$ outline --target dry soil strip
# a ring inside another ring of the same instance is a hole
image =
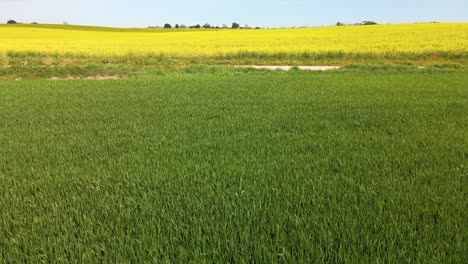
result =
[[[235,67],[242,68],[252,68],[257,69],[276,70],[280,70],[289,71],[296,67],[292,66],[266,66],[250,65],[246,65],[244,66],[237,66]],[[323,71],[336,70],[340,68],[339,66],[298,66],[297,68],[301,70],[312,71]]]
[[[110,75],[94,75],[85,77],[75,76],[70,76],[70,75],[66,77],[52,77],[48,79],[51,80],[111,80],[128,79],[128,76]]]

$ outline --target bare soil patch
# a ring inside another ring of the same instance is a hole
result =
[[[251,65],[246,65],[244,66],[237,66],[235,67],[242,68],[250,68],[259,69],[276,70],[280,70],[289,71],[295,68],[294,66],[271,66]],[[339,66],[299,66],[297,67],[299,70],[312,71],[321,71],[336,70],[340,68]]]
[[[66,77],[52,77],[48,79],[51,80],[113,80],[124,79],[128,79],[128,76],[110,75],[97,75],[84,77],[80,76],[72,76],[70,75]]]

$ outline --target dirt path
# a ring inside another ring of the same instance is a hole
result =
[[[292,66],[261,66],[251,65],[248,65],[244,66],[237,66],[235,67],[242,68],[251,68],[258,69],[277,70],[291,71],[294,67]],[[298,66],[297,68],[301,70],[312,71],[321,71],[336,70],[340,68],[339,66]]]
[[[239,66],[234,66],[237,68],[251,68],[258,69],[277,70],[281,70],[288,71],[292,70],[295,66],[270,66],[250,65],[243,65]],[[299,66],[297,67],[301,70],[314,71],[322,71],[335,70],[341,68],[340,66]],[[66,68],[66,66],[56,65],[40,65],[34,67],[45,68]],[[14,66],[10,65],[0,65],[0,67],[7,68],[11,68]],[[144,68],[149,68],[155,66],[144,66]]]

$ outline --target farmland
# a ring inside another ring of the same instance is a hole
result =
[[[58,25],[0,25],[0,263],[467,263],[468,254],[468,23],[417,24],[244,30],[214,29],[135,29]],[[336,71],[308,72],[292,66],[290,71],[255,70],[244,65],[341,66]]]
[[[463,263],[468,257],[468,203],[468,174],[466,161],[468,153],[468,75],[466,70],[400,71],[378,71],[356,70],[323,73],[232,70],[224,68],[123,80],[99,81],[52,81],[44,80],[0,81],[0,262],[121,262],[218,262],[305,263],[321,262]]]
[[[75,61],[136,64],[185,63],[247,64],[251,63],[321,65],[325,63],[341,64],[378,62],[397,63],[418,63],[467,62],[468,47],[468,23],[434,23],[428,24],[377,25],[373,26],[320,27],[314,28],[244,30],[209,30],[125,29],[46,25],[0,25],[1,46],[0,51],[3,55],[3,64],[14,63],[18,60],[24,62],[27,58],[40,64],[60,64],[67,58]]]

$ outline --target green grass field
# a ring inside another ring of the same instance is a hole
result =
[[[90,81],[50,81],[46,80],[0,81],[0,263],[51,262],[106,263],[190,263],[466,263],[468,259],[468,74],[467,70],[396,71],[353,70],[321,73],[218,70],[214,68],[194,73],[184,71],[125,80]]]

